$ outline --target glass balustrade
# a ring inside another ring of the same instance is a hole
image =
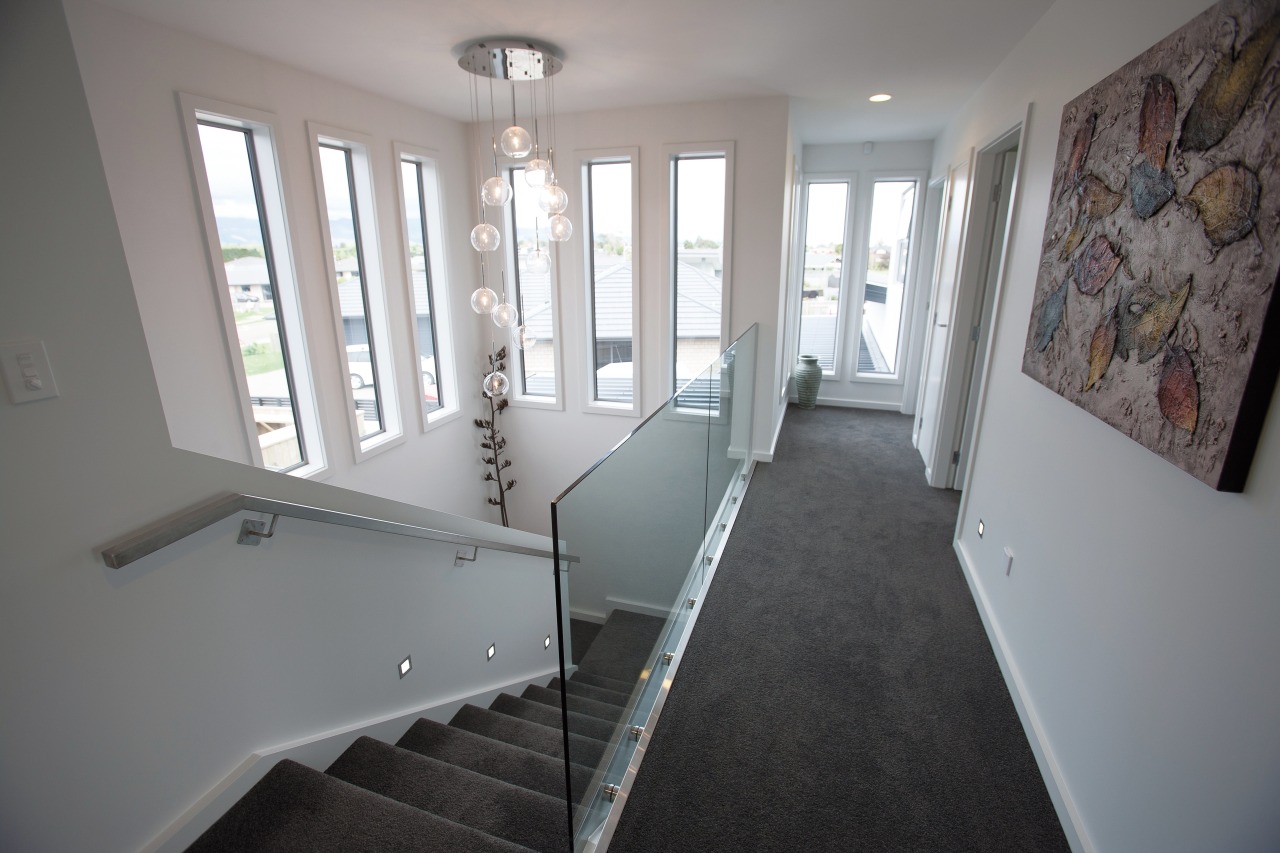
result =
[[[610,811],[612,786],[621,786],[642,733],[670,685],[671,661],[680,648],[690,619],[709,579],[709,563],[720,543],[724,522],[742,492],[750,462],[757,328],[753,326],[551,504],[555,546],[580,557],[581,562],[558,574],[559,598],[571,618],[604,625],[587,648],[573,649],[567,619],[561,619],[562,678],[569,801],[577,851],[591,847]]]

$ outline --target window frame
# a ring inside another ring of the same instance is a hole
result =
[[[302,308],[293,233],[286,207],[283,169],[280,160],[280,135],[275,114],[179,91],[177,97],[214,288],[223,326],[223,338],[237,391],[247,450],[252,466],[266,470],[258,434],[234,313],[199,129],[203,121],[249,132],[257,167],[259,216],[264,217],[270,254],[273,297],[285,334],[282,349],[295,406],[295,423],[303,464],[278,472],[301,478],[322,479],[329,471],[316,385],[311,363]]]
[[[584,339],[583,412],[588,413],[639,417],[642,413],[642,385],[641,286],[640,147],[620,147],[576,151],[581,189],[584,312]],[[631,271],[632,399],[631,403],[597,400],[595,355],[597,347],[595,313],[594,257],[594,231],[589,235],[589,169],[594,165],[624,163],[630,163],[631,191],[631,240],[632,252]]]
[[[665,393],[667,398],[674,396],[681,390],[676,378],[677,264],[677,240],[675,231],[678,225],[676,211],[678,189],[676,164],[678,160],[723,157],[725,162],[725,189],[722,249],[720,353],[732,342],[731,330],[734,185],[734,141],[728,140],[697,143],[669,144],[663,146],[667,193],[664,228],[665,290],[664,371]]]
[[[395,184],[397,188],[406,293],[411,312],[409,323],[414,359],[408,374],[419,414],[421,430],[424,433],[460,416],[461,410],[454,351],[454,340],[448,295],[447,248],[443,230],[444,210],[438,152],[395,141],[392,146]],[[417,358],[421,350],[418,329],[408,220],[406,216],[407,199],[404,192],[401,169],[404,162],[414,162],[419,170],[424,220],[427,287],[435,343],[436,375],[441,407],[429,411],[421,397],[421,380]]]
[[[875,187],[878,182],[914,182],[916,192],[909,238],[911,242],[907,252],[907,274],[899,323],[898,344],[895,373],[859,373],[857,369],[857,345],[861,337],[861,311],[856,313],[858,322],[851,326],[852,318],[842,325],[842,332],[853,346],[847,348],[842,364],[848,383],[867,383],[883,385],[904,385],[906,381],[905,369],[912,343],[910,323],[918,293],[918,263],[923,224],[924,192],[927,188],[928,173],[924,170],[873,170],[866,172],[866,191],[859,194],[859,280],[856,285],[850,286],[850,296],[858,307],[865,303],[865,274],[870,252],[870,232]]]
[[[577,189],[571,184],[576,178],[571,168],[566,175],[557,169],[556,182],[567,193],[569,204],[564,212],[574,224],[574,231],[569,240],[559,243],[547,240],[547,251],[551,264],[549,276],[549,296],[552,330],[552,355],[554,374],[554,397],[525,394],[524,351],[515,344],[515,327],[507,332],[492,325],[492,318],[484,317],[493,329],[494,340],[499,340],[505,333],[505,341],[498,344],[507,348],[511,387],[506,396],[510,406],[564,411],[564,365],[562,357],[564,332],[559,294],[561,249],[580,237],[582,221],[572,207]],[[503,263],[509,274],[507,284],[510,298],[520,311],[520,322],[525,320],[520,294],[519,266],[514,197],[517,179],[526,191],[533,191],[523,180],[524,162],[506,158],[499,158],[500,173],[512,184],[513,198],[502,210],[501,220],[504,233]],[[501,265],[491,269],[488,284],[501,298]]]
[[[307,137],[312,161],[325,275],[325,288],[330,300],[336,338],[336,359],[340,367],[343,407],[356,464],[403,442],[405,438],[395,366],[399,362],[390,331],[386,279],[382,262],[374,184],[373,143],[368,135],[307,121]],[[341,148],[349,152],[349,175],[355,220],[355,235],[361,266],[361,285],[364,292],[365,314],[383,424],[383,431],[364,437],[360,435],[348,376],[345,332],[336,282],[337,276],[320,154],[321,146]]]
[[[851,249],[865,259],[865,249],[855,241],[864,218],[861,204],[859,172],[853,171],[804,173],[802,179],[798,233],[792,278],[795,295],[791,299],[796,309],[795,337],[796,357],[803,354],[800,349],[804,318],[803,313],[803,300],[804,270],[809,219],[809,191],[812,184],[844,183],[848,185],[844,229],[844,252],[842,256],[835,331],[835,344],[832,369],[822,371],[822,381],[843,381],[848,374],[845,368],[848,317],[847,306],[855,288],[850,282],[848,257]]]

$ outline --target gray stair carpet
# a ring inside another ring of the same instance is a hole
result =
[[[567,698],[570,711],[595,717],[611,722],[616,722],[621,716],[624,708],[616,704],[587,698],[570,692]],[[521,698],[557,707],[562,703],[559,689],[530,685],[521,694]]]
[[[567,693],[571,696],[578,696],[599,701],[623,708],[628,704],[630,697],[628,693],[621,692],[594,686],[570,679],[563,683]],[[556,692],[560,692],[562,681],[557,677],[550,681],[547,688]]]
[[[630,682],[587,673],[579,670],[570,676],[570,681],[592,686],[597,686],[617,692],[629,694],[634,690],[636,684],[634,680]]]
[[[634,684],[638,675],[648,663],[665,621],[660,618],[622,610],[614,610],[609,615],[604,627],[579,662],[579,671]]]
[[[568,695],[570,775],[574,792],[587,791],[598,763],[607,750],[662,624],[662,620],[615,611],[581,655],[591,669],[564,682],[554,677],[547,686],[530,685],[520,697],[501,693],[487,709],[464,704],[447,725],[421,718],[393,745],[361,736],[323,773],[286,759],[281,761],[188,849],[195,852],[250,851],[385,852],[413,851],[565,853],[571,849],[566,804],[562,688]]]
[[[431,720],[420,719],[396,742],[397,746],[550,796],[563,797],[565,788],[564,763],[561,759]],[[571,769],[575,790],[589,783],[592,769],[574,765]]]
[[[226,851],[268,851],[272,853],[415,853],[426,850],[453,850],[480,853],[526,853],[529,849],[360,788],[286,759],[278,763],[225,815],[187,849],[193,853],[222,853]]]
[[[568,841],[563,799],[538,793],[363,736],[351,745],[327,770],[329,775],[400,802],[543,853],[563,853]]]

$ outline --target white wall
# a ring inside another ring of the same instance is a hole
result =
[[[381,658],[408,639],[421,613],[402,584],[381,591],[393,602],[404,591],[405,607],[343,652],[379,661],[369,674],[383,685],[371,693],[318,690],[316,681],[331,674],[318,659],[333,650],[311,647],[318,615],[332,629],[340,620],[307,571],[287,577],[273,572],[283,547],[241,548],[226,542],[225,524],[180,548],[119,571],[106,568],[95,554],[104,544],[174,511],[224,491],[241,491],[543,547],[547,540],[453,516],[263,471],[171,448],[133,286],[67,25],[59,3],[19,0],[0,6],[0,111],[17,131],[0,134],[0,159],[11,165],[0,201],[0,254],[7,266],[0,296],[0,342],[36,337],[46,343],[60,397],[16,406],[0,397],[0,585],[0,849],[25,851],[136,850],[227,769],[285,729],[282,721],[297,712],[302,725],[327,726],[373,710],[391,712],[429,695],[434,679],[400,683]],[[307,681],[295,695],[265,690],[263,671],[280,664]],[[516,623],[509,614],[471,613],[478,625]],[[220,717],[244,724],[229,735]],[[236,657],[224,655],[226,645],[242,644]],[[335,534],[334,548],[354,540]],[[431,650],[422,659],[432,673]]]
[[[868,154],[864,149],[864,143],[809,145],[803,147],[804,178],[832,176],[847,177],[856,183],[850,203],[853,237],[844,256],[855,266],[846,285],[840,320],[840,374],[835,377],[824,377],[819,390],[818,404],[884,408],[910,413],[914,410],[916,381],[923,342],[921,319],[928,299],[929,271],[920,261],[926,246],[935,236],[924,229],[926,193],[933,150],[933,141],[876,142]],[[853,298],[857,283],[851,279],[866,258],[868,230],[875,182],[879,178],[919,177],[916,200],[917,212],[909,249],[908,278],[910,283],[902,309],[902,323],[907,329],[904,348],[898,355],[899,375],[889,380],[859,378],[854,375],[856,336],[862,320],[862,310]],[[798,237],[797,257],[803,252],[803,234]],[[793,283],[789,298],[798,301],[799,295]]]
[[[453,321],[454,352],[465,355],[458,365],[460,387],[445,371],[446,390],[462,392],[462,415],[423,434],[418,407],[417,366],[409,320],[413,315],[405,280],[394,141],[435,151],[446,210],[472,210],[465,128],[460,123],[83,0],[67,2],[69,20],[172,444],[221,458],[248,462],[243,425],[193,181],[175,92],[184,92],[274,114],[280,136],[277,142],[308,345],[329,467],[321,478],[344,487],[480,518],[494,518],[482,497],[480,455],[471,420],[481,407],[477,384],[478,323],[468,304],[476,264],[465,229],[455,216],[445,223],[446,245],[430,247],[444,256],[448,274],[444,287]],[[405,440],[402,445],[356,463],[352,445],[345,358],[329,293],[321,222],[307,121],[370,136],[374,195]]]
[[[1062,793],[1059,812],[1078,829],[1077,850],[1272,851],[1280,841],[1280,726],[1280,674],[1277,670],[1280,628],[1280,417],[1274,400],[1244,494],[1218,494],[1020,373],[1063,104],[1205,9],[1205,0],[1058,0],[947,129],[935,147],[935,172],[1018,123],[1032,101],[1021,179],[972,473],[958,528],[958,549],[1047,771]],[[1016,555],[1011,573],[1004,575],[1004,546]],[[975,530],[980,517],[987,527],[981,539]]]
[[[670,395],[664,372],[670,306],[668,262],[665,257],[669,198],[665,145],[732,141],[734,145],[734,181],[729,343],[758,322],[760,363],[773,365],[781,321],[778,314],[783,223],[787,202],[789,107],[787,99],[775,97],[564,115],[557,118],[556,137],[564,162],[574,162],[574,151],[639,147],[639,261],[640,312],[638,336],[641,415],[629,417],[583,411],[587,347],[585,328],[586,301],[581,241],[586,228],[582,225],[580,176],[575,169],[559,168],[559,179],[569,196],[575,236],[559,247],[559,334],[562,353],[564,412],[512,406],[502,415],[517,487],[509,496],[513,527],[549,534],[549,503]],[[754,446],[760,454],[768,451],[778,415],[778,377],[769,365],[757,372]]]

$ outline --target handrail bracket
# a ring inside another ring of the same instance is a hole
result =
[[[263,539],[271,538],[274,534],[276,525],[280,514],[272,514],[269,526],[266,521],[250,519],[243,520],[237,540],[238,544],[256,546],[260,544]]]

